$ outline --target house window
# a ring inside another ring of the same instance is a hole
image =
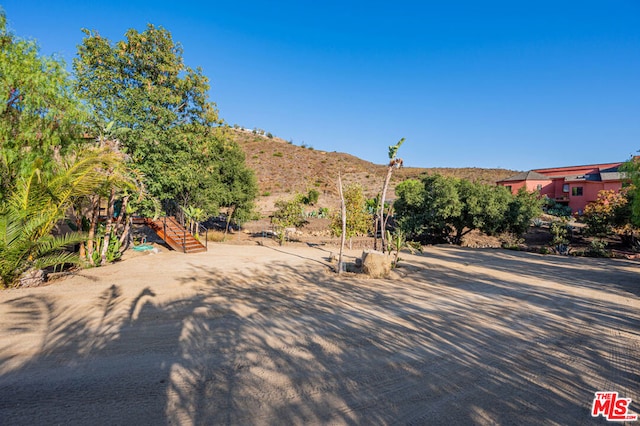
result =
[[[513,186],[509,185],[504,186],[510,191],[512,191],[512,187]]]
[[[569,191],[569,184],[563,184],[563,191],[564,193],[568,193]]]
[[[573,187],[571,192],[572,196],[582,196],[583,194],[583,187]]]
[[[537,189],[538,191],[542,190],[542,184],[537,184],[536,190]]]

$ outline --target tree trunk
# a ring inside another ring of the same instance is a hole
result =
[[[228,211],[227,212],[227,219],[225,228],[224,237],[223,237],[226,241],[226,237],[229,229],[232,216],[235,212],[236,207],[235,205],[229,208],[231,209]]]
[[[88,233],[87,242],[86,258],[90,265],[95,265],[93,258],[95,238],[95,234],[99,217],[100,205],[100,196],[91,196],[91,214],[90,225]]]
[[[121,211],[116,223],[116,231],[124,220],[124,226],[121,234],[119,238],[120,252],[124,252],[128,247],[129,240],[129,236],[131,225],[131,220],[126,213],[130,196],[125,196],[122,201]]]
[[[344,198],[342,187],[341,175],[339,174],[338,180],[338,184],[339,194],[341,202],[341,217],[342,225],[341,242],[339,256],[337,274],[341,274],[343,267],[343,253],[346,237],[346,204]]]
[[[377,237],[379,226],[379,221],[378,214],[376,211],[374,221],[374,232],[373,230],[374,236],[374,242],[373,249],[376,250],[377,250],[378,235]]]
[[[78,208],[76,212],[76,224],[77,230],[78,232],[82,232],[82,219],[83,217],[81,208]],[[85,244],[81,242],[79,245],[79,255],[80,259],[86,259],[86,248]]]
[[[105,265],[107,262],[107,254],[109,246],[111,234],[113,226],[113,219],[115,200],[115,188],[112,188],[110,194],[107,210],[107,219],[105,227],[105,233],[104,238],[102,243],[103,245],[101,251],[101,260],[100,265]]]
[[[120,253],[124,253],[129,247],[131,239],[130,237],[131,233],[131,228],[132,218],[127,217],[122,233],[119,240],[120,250],[119,248]]]
[[[379,217],[380,222],[381,242],[381,251],[384,252],[386,251],[385,230],[386,222],[384,219],[384,206],[385,202],[386,194],[391,177],[393,169],[393,165],[390,165],[388,169],[386,177],[381,195],[380,210],[380,219]]]

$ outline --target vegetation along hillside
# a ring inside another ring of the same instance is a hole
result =
[[[290,194],[305,193],[311,189],[316,189],[329,199],[333,199],[337,194],[337,178],[339,171],[342,175],[344,183],[358,182],[362,185],[367,196],[372,197],[380,192],[387,169],[386,165],[377,165],[346,153],[321,151],[309,146],[295,144],[261,131],[252,131],[240,129],[236,127],[230,130],[230,135],[245,152],[247,166],[255,171],[259,187],[261,199],[270,199],[285,198]],[[492,183],[517,173],[512,170],[500,169],[466,168],[423,168],[405,167],[394,172],[388,196],[393,197],[393,192],[396,184],[408,178],[416,178],[424,173],[458,177],[485,183]],[[397,155],[402,158],[402,149]],[[258,203],[263,207],[264,203]]]

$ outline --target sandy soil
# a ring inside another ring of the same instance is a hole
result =
[[[189,255],[171,252],[136,257],[107,267],[87,271],[45,287],[0,292],[0,425],[104,424],[208,424],[484,424],[605,424],[589,415],[595,391],[616,391],[633,400],[632,409],[639,410],[640,392],[640,269],[636,261],[556,257],[506,251],[435,247],[418,256],[404,255],[404,266],[392,280],[372,280],[353,275],[336,277],[327,261],[330,249],[322,247],[211,245],[208,253]]]

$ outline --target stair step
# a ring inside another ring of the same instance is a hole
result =
[[[146,219],[145,223],[152,229],[172,248],[177,251],[183,251],[187,253],[195,253],[207,251],[207,248],[188,231],[178,223],[171,217],[167,217],[166,222],[161,219],[154,220]]]

